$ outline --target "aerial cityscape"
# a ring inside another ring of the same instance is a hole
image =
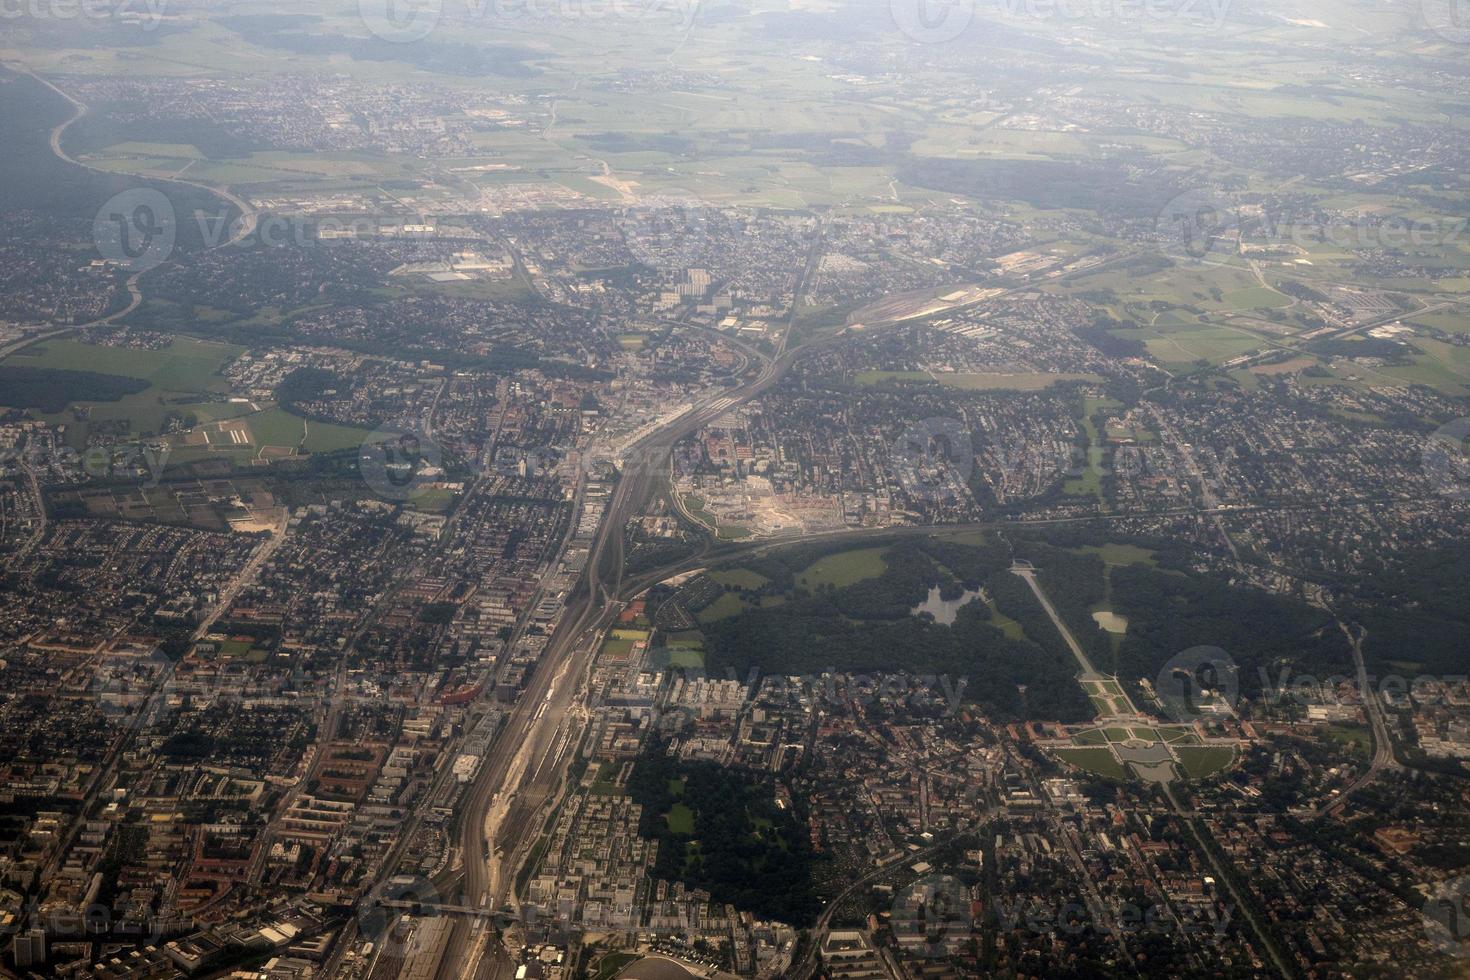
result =
[[[1437,978],[1470,976],[1470,16],[1464,0],[156,0],[0,0],[0,976],[121,980],[731,980],[1025,977]]]

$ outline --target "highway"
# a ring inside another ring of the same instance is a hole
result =
[[[1338,815],[1353,794],[1373,781],[1382,771],[1402,768],[1394,755],[1392,743],[1383,713],[1379,692],[1373,689],[1362,653],[1362,645],[1368,630],[1358,625],[1356,633],[1339,619],[1338,626],[1347,638],[1353,651],[1359,695],[1369,720],[1373,738],[1374,752],[1368,768],[1332,800],[1312,814],[1313,818]]]

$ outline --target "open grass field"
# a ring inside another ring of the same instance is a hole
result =
[[[1133,545],[1110,543],[1100,546],[1085,546],[1073,549],[1082,554],[1097,554],[1105,564],[1113,566],[1142,565],[1149,567],[1157,567],[1153,551]]]
[[[681,803],[675,803],[665,816],[670,830],[676,834],[693,835],[695,828],[695,820],[693,810]]]
[[[1115,779],[1123,779],[1126,775],[1123,765],[1107,747],[1094,746],[1056,749],[1053,753],[1064,762],[1090,772]]]
[[[854,373],[854,380],[859,384],[869,386],[896,382],[937,384],[962,390],[979,391],[1030,391],[1041,390],[1063,382],[1074,381],[1101,381],[1096,375],[1059,372],[1054,373],[1040,372],[1000,373],[900,371],[871,370]]]
[[[1233,747],[1180,745],[1173,748],[1188,778],[1195,779],[1205,778],[1223,771],[1232,765],[1238,753]]]
[[[1370,754],[1372,742],[1370,733],[1365,726],[1353,725],[1329,725],[1326,730],[1326,734],[1335,742],[1349,749],[1355,754],[1366,758]]]
[[[223,459],[239,465],[309,453],[329,453],[358,449],[370,434],[369,430],[307,420],[276,406],[270,406],[232,419],[200,425],[196,429],[169,438],[174,451],[170,458],[182,464],[214,459]],[[452,504],[452,493],[429,490],[420,508],[429,511]]]
[[[883,559],[884,548],[876,547],[841,552],[819,559],[796,576],[798,584],[810,589],[829,585],[839,589],[864,580],[881,576],[887,567]]]
[[[1096,382],[1102,380],[1095,375],[1078,373],[1047,373],[1043,372],[1025,373],[979,373],[955,372],[934,374],[935,379],[945,386],[966,390],[1005,390],[1028,391],[1041,390],[1063,382],[1086,381]]]
[[[87,344],[65,339],[55,339],[25,348],[13,355],[10,363],[27,367],[85,371],[119,375],[148,381],[157,388],[175,392],[222,392],[228,390],[228,381],[218,374],[224,365],[244,351],[242,347],[177,336],[170,345],[159,350],[142,350]]]
[[[715,581],[728,588],[733,587],[750,590],[758,589],[769,581],[766,577],[748,569],[740,568],[709,572],[708,576]]]
[[[1261,346],[1260,339],[1246,332],[1224,327],[1201,326],[1197,328],[1175,330],[1165,333],[1149,328],[1118,332],[1125,335],[1136,335],[1143,340],[1151,356],[1166,367],[1175,368],[1187,367],[1198,361],[1205,361],[1212,365],[1217,365]]]
[[[768,607],[782,604],[785,600],[785,596],[768,596],[760,597],[759,602],[749,602],[732,592],[726,592],[713,603],[698,613],[696,619],[701,623],[710,623],[737,615],[752,608]]]
[[[678,668],[704,668],[706,661],[704,653],[700,650],[687,647],[671,647],[668,653],[668,666]]]
[[[1026,633],[1021,623],[1005,614],[993,600],[986,596],[984,600],[991,613],[991,624],[999,628],[1006,637],[1015,640],[1026,639]]]
[[[66,426],[66,440],[74,448],[85,449],[93,432],[127,433],[136,438],[158,435],[170,424],[196,424],[239,416],[254,410],[249,403],[220,400],[230,384],[219,372],[225,364],[242,352],[244,348],[178,336],[165,349],[141,350],[88,344],[58,338],[17,351],[5,362],[12,366],[110,374],[146,382],[149,387],[112,401],[75,401],[62,412],[41,414],[50,423]]]
[[[610,637],[603,642],[602,653],[614,658],[625,658],[631,653],[634,643],[632,639]]]

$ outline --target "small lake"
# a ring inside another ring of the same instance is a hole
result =
[[[1094,611],[1091,616],[1104,631],[1115,634],[1125,634],[1128,626],[1128,618],[1110,611]]]
[[[941,598],[939,586],[932,586],[924,602],[912,609],[910,614],[916,616],[922,613],[930,613],[937,623],[948,626],[954,623],[959,609],[980,596],[979,590],[967,591],[955,599],[945,600]]]

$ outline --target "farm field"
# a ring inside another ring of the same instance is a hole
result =
[[[157,436],[171,425],[184,426],[239,416],[254,410],[250,403],[225,400],[230,383],[218,372],[244,348],[177,335],[167,347],[157,350],[109,347],[56,338],[18,351],[5,361],[8,366],[105,373],[147,382],[148,388],[112,401],[74,401],[64,411],[40,414],[50,423],[66,426],[66,442],[75,449],[84,449],[94,434],[123,435],[135,438]]]

